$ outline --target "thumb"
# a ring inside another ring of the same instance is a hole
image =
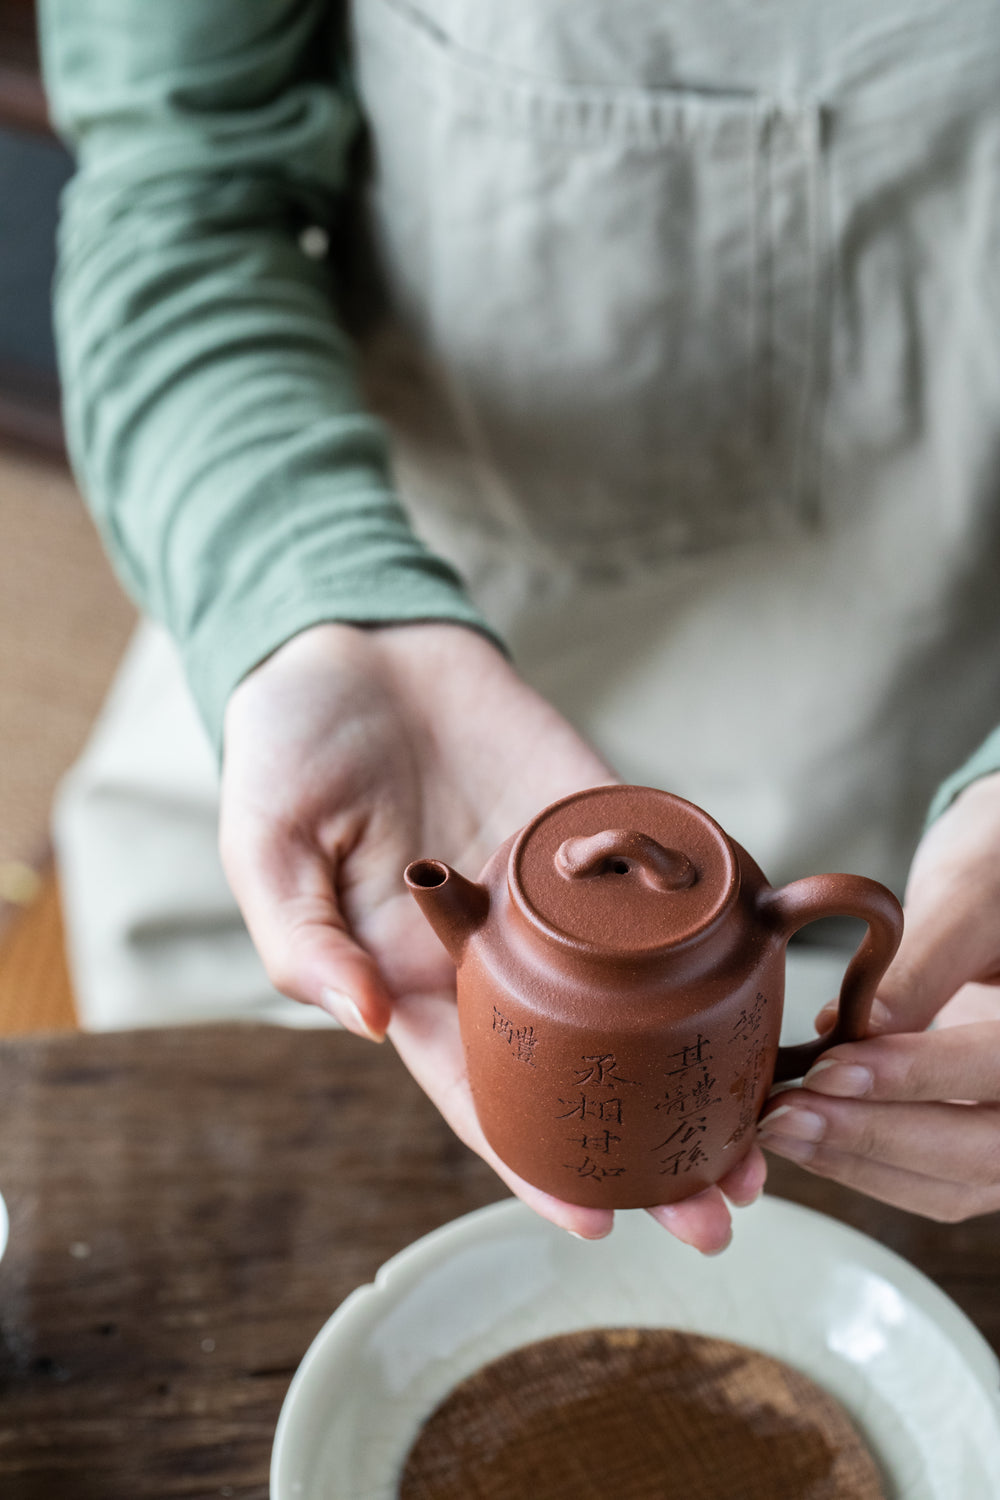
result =
[[[915,857],[904,906],[904,932],[897,954],[880,983],[868,1030],[871,1035],[924,1030],[953,996],[968,983],[994,981],[1000,968],[1000,936],[996,916],[994,882],[985,882],[977,859],[963,859],[954,842],[936,838],[933,827]],[[836,1008],[828,1005],[816,1020],[821,1033],[831,1025]]]
[[[994,810],[996,786],[982,785],[970,789],[926,832],[914,856],[905,901],[905,929],[900,949],[878,992],[885,1011],[877,1028],[885,1032],[923,1029],[961,988],[970,982],[995,982],[1000,966],[1000,932],[997,921],[1000,892],[997,857],[997,821]]]
[[[321,854],[283,838],[248,836],[239,849],[224,850],[226,874],[267,973],[276,988],[292,998],[324,1009],[349,1031],[376,1041],[383,1041],[391,1013],[391,1000],[375,959],[352,937],[337,900],[336,872]]]
[[[961,987],[980,976],[976,956],[976,921],[969,907],[945,901],[934,907],[904,905],[905,929],[896,955],[879,984],[867,1030],[868,1036],[924,1030]],[[816,1016],[815,1027],[821,1034],[831,1029],[837,1018],[838,1004],[831,1001]]]
[[[975,922],[968,904],[944,899],[938,905],[929,907],[922,904],[904,908],[905,921],[904,934],[897,954],[879,986],[869,1028],[871,1034],[920,1031],[926,1028],[942,1008],[963,985],[978,976],[974,950]]]

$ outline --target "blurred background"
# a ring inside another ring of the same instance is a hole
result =
[[[64,1029],[76,1025],[49,841],[49,813],[55,788],[85,740],[131,630],[135,613],[115,582],[68,470],[59,415],[59,393],[51,320],[51,297],[59,196],[72,171],[72,161],[50,129],[39,71],[33,0],[0,0],[0,1032]]]

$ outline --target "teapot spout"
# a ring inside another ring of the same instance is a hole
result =
[[[431,926],[456,964],[460,964],[467,941],[484,921],[489,910],[490,898],[486,887],[469,880],[440,860],[422,859],[411,863],[404,872],[404,881]]]

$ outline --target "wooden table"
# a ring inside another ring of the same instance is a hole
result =
[[[0,1495],[7,1500],[137,1500],[147,1497],[233,1497],[266,1500],[270,1445],[284,1391],[311,1338],[341,1300],[399,1248],[443,1222],[504,1195],[496,1178],[455,1140],[392,1053],[343,1035],[250,1027],[200,1027],[125,1034],[12,1039],[0,1045],[0,1186],[12,1215],[11,1243],[0,1269]],[[999,1215],[958,1226],[936,1226],[860,1199],[779,1162],[772,1171],[772,1189],[843,1218],[899,1251],[942,1284],[1000,1351]]]

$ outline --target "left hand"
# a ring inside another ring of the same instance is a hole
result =
[[[775,1096],[759,1128],[763,1147],[880,1200],[942,1222],[953,1222],[1000,1209],[1000,772],[973,783],[927,831],[914,858],[905,899],[906,928],[900,948],[880,987],[866,1040],[830,1048],[807,1074],[802,1088]],[[825,1011],[816,1024],[826,1030],[833,1017]],[[936,1016],[935,1030],[924,1030]]]
[[[278,649],[239,684],[227,706],[220,837],[224,867],[272,982],[289,996],[328,1009],[344,1026],[376,1041],[388,1034],[407,1067],[458,1135],[537,1213],[584,1238],[599,1238],[612,1229],[612,1210],[581,1207],[543,1192],[514,1174],[488,1145],[475,1114],[457,1016],[454,966],[401,883],[409,860],[431,851],[474,875],[501,841],[559,795],[616,779],[610,767],[515,671],[493,646],[465,626],[428,623],[365,628],[333,623],[312,626]],[[671,1233],[708,1254],[723,1248],[731,1231],[729,1206],[750,1201],[760,1190],[767,1167],[755,1145],[721,1182],[682,1202],[649,1209]]]

